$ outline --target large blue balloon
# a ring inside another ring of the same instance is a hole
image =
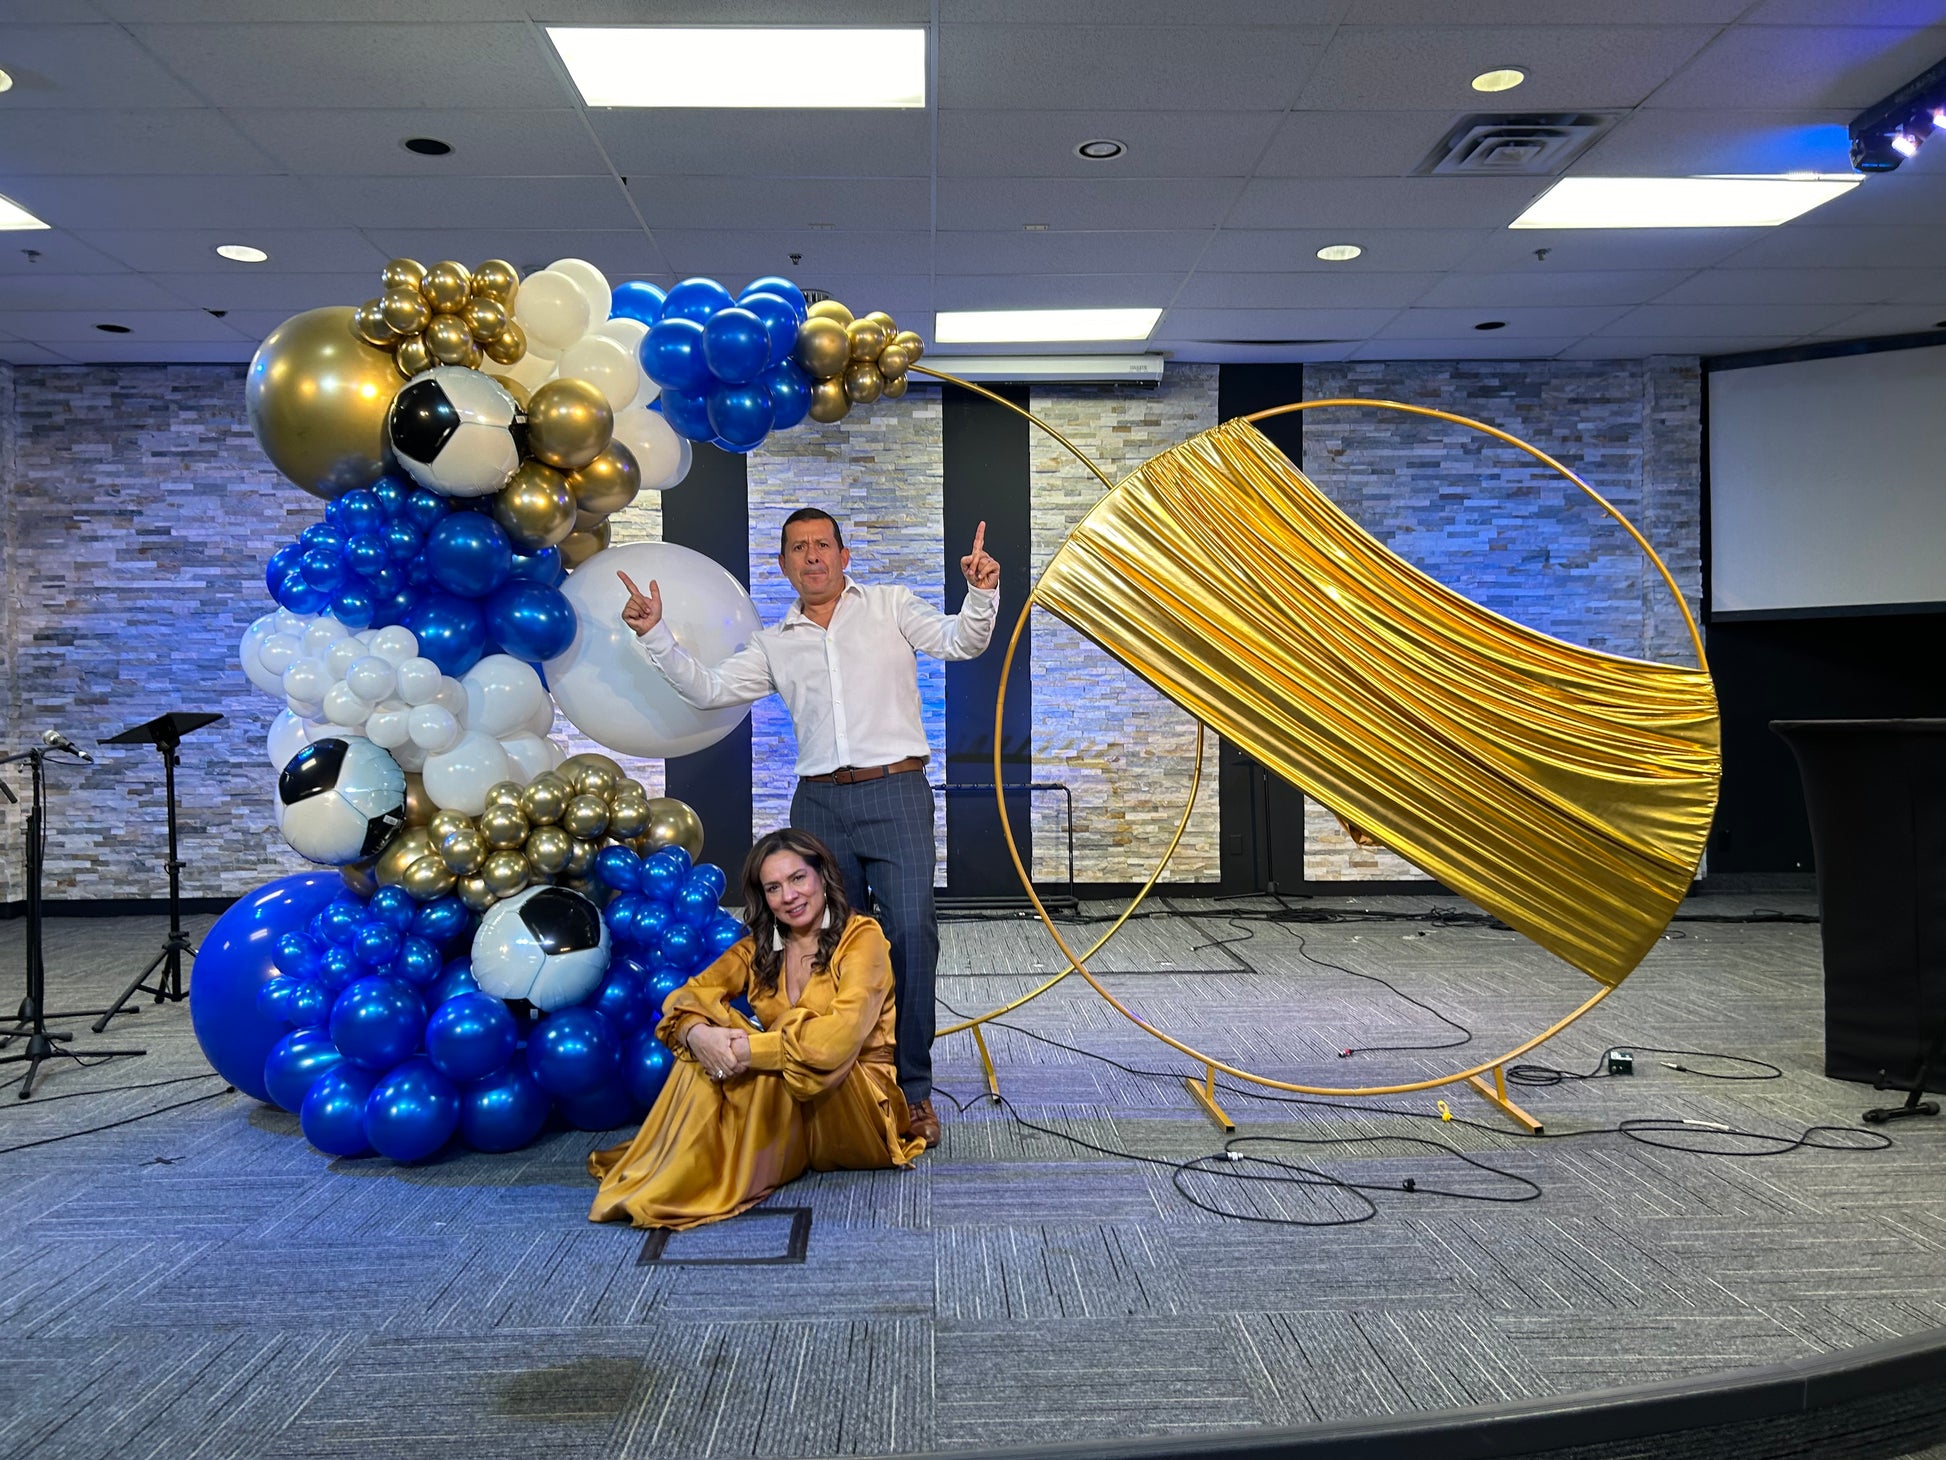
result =
[[[588,1008],[573,1007],[552,1013],[535,1027],[528,1044],[528,1061],[532,1073],[543,1089],[560,1098],[571,1098],[599,1087],[613,1075],[619,1063],[620,1045],[613,1030],[601,1016]]]
[[[662,317],[666,293],[659,287],[646,281],[630,280],[614,287],[611,293],[611,318],[627,318],[652,326]]]
[[[504,529],[492,517],[481,511],[457,511],[446,516],[427,537],[424,549],[434,580],[448,592],[463,598],[476,599],[486,596],[506,581],[511,571],[512,549]]]
[[[559,589],[525,579],[506,582],[487,602],[486,626],[505,653],[529,663],[539,663],[565,653],[573,644],[578,626],[573,606]]]
[[[703,960],[707,952],[697,927],[689,922],[674,921],[664,930],[657,945],[670,968],[679,971],[693,971]]]
[[[300,1126],[306,1138],[317,1149],[333,1156],[360,1156],[372,1150],[364,1129],[364,1111],[377,1075],[347,1062],[326,1073],[312,1085],[300,1108]]]
[[[703,323],[685,318],[665,318],[650,329],[638,350],[643,368],[663,388],[695,392],[705,388],[712,376],[705,352],[706,335]]]
[[[273,590],[273,595],[280,606],[294,613],[310,614],[318,612],[330,601],[330,594],[324,590],[316,588],[306,581],[300,569],[292,569],[286,573]]]
[[[645,1107],[653,1105],[665,1084],[673,1064],[673,1055],[653,1033],[643,1033],[632,1039],[628,1045],[623,1060],[623,1077],[636,1100]]]
[[[305,550],[301,544],[293,542],[285,545],[272,554],[265,567],[265,586],[273,597],[277,596],[280,586],[287,575],[299,569]]]
[[[739,301],[749,307],[748,301],[755,296],[767,293],[784,299],[792,308],[797,322],[802,323],[808,314],[808,303],[802,290],[793,280],[779,276],[764,276],[750,282],[740,293]]]
[[[387,885],[379,888],[372,895],[367,906],[367,917],[386,924],[404,934],[412,927],[418,904],[401,886]]]
[[[691,870],[692,864],[687,852],[679,847],[666,847],[657,851],[644,860],[640,874],[642,892],[653,900],[668,901],[683,883]]]
[[[711,373],[720,381],[739,383],[754,380],[771,362],[771,335],[764,319],[754,312],[738,305],[716,312],[705,325],[704,355]]]
[[[342,991],[334,1005],[329,1024],[331,1037],[341,1052],[353,1062],[374,1070],[387,1070],[406,1060],[418,1047],[425,1029],[426,1017],[423,1001],[411,986],[390,976],[358,979]]]
[[[703,929],[704,941],[712,957],[721,955],[748,934],[747,926],[734,914],[724,911],[718,913]]]
[[[272,957],[283,935],[299,932],[343,890],[342,879],[333,871],[301,874],[276,880],[243,897],[222,915],[201,944],[189,997],[192,1026],[199,1045],[214,1070],[235,1088],[267,1104],[272,1099],[264,1077],[265,1062],[272,1048],[290,1031],[283,1021],[266,1018],[257,1008],[259,990],[276,972]]]
[[[552,1101],[521,1061],[514,1061],[497,1074],[461,1091],[458,1130],[461,1140],[472,1149],[489,1153],[509,1152],[528,1145],[545,1126]]]
[[[299,1112],[308,1093],[317,1080],[344,1062],[344,1058],[325,1029],[309,1028],[294,1031],[274,1046],[266,1061],[265,1082],[274,1102],[294,1113]]]
[[[559,587],[567,575],[566,566],[558,547],[546,547],[529,554],[514,554],[509,577],[538,582],[551,587]]]
[[[432,590],[424,593],[404,619],[404,624],[417,638],[420,656],[433,660],[444,674],[460,678],[482,658],[487,636],[487,620],[478,603],[442,591]]]
[[[773,413],[772,430],[784,430],[795,426],[805,419],[812,401],[812,386],[809,376],[792,359],[785,359],[764,372],[759,379],[771,401]]]
[[[377,1080],[365,1105],[365,1136],[379,1153],[399,1162],[418,1161],[437,1152],[452,1135],[459,1121],[460,1101],[456,1087],[422,1056],[405,1063]]]
[[[672,899],[672,908],[677,922],[699,930],[708,924],[718,912],[717,891],[706,882],[698,883],[693,873]]]
[[[613,845],[603,848],[595,854],[591,870],[594,878],[615,891],[624,893],[635,891],[639,884],[640,856],[627,846]]]
[[[708,441],[713,439],[714,430],[709,421],[707,394],[665,388],[658,399],[664,417],[677,433],[693,441]]]
[[[773,293],[751,293],[747,291],[739,302],[741,308],[758,317],[764,323],[769,347],[769,358],[773,363],[791,359],[802,317],[787,300]]]
[[[440,1072],[463,1085],[480,1080],[502,1069],[518,1048],[518,1026],[502,1000],[480,991],[461,993],[438,1006],[427,1021],[425,1043],[429,1059]]]
[[[582,1095],[562,1100],[557,1107],[564,1119],[575,1128],[589,1132],[610,1130],[634,1123],[642,1117],[643,1109],[635,1101],[628,1084],[618,1071],[600,1086]]]
[[[719,310],[734,306],[735,300],[725,286],[713,279],[705,277],[694,277],[681,281],[668,292],[663,307],[662,320],[687,319],[703,325]]]
[[[746,452],[760,445],[771,429],[774,412],[767,390],[760,382],[719,384],[710,391],[706,408],[707,418],[719,442],[732,451]]]
[[[400,516],[424,533],[430,531],[453,508],[450,499],[416,484],[406,496],[401,507]]]

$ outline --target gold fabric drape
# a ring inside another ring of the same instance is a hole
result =
[[[1448,589],[1385,548],[1320,493],[1252,424],[1232,420],[1153,458],[1104,497],[1054,557],[1034,598],[1127,664],[1164,694],[1353,825],[1600,982],[1617,984],[1640,962],[1688,890],[1711,824],[1720,773],[1718,713],[1708,673],[1589,651],[1516,624]]]

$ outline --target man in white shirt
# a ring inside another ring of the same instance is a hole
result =
[[[936,1146],[940,1127],[931,1097],[931,1043],[936,1021],[933,990],[939,943],[933,901],[935,806],[924,770],[930,754],[921,716],[915,653],[951,660],[974,658],[986,649],[996,622],[1000,566],[984,549],[984,522],[960,565],[969,587],[960,614],[947,616],[901,585],[860,585],[845,575],[851,557],[835,519],[820,509],[802,508],[784,522],[778,565],[799,597],[784,619],[718,665],[704,666],[682,649],[664,621],[658,584],[651,580],[646,595],[623,573],[630,597],[621,615],[649,659],[685,702],[702,709],[736,706],[779,692],[790,711],[799,750],[791,822],[831,847],[855,908],[876,909],[890,944],[895,983],[898,1079],[911,1113],[910,1132]]]

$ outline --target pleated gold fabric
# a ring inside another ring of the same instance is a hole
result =
[[[786,1003],[782,985],[766,994],[750,986],[751,944],[747,937],[667,997],[657,1033],[676,1055],[668,1081],[633,1141],[590,1155],[589,1172],[601,1180],[589,1219],[680,1230],[737,1215],[806,1171],[906,1166],[924,1150],[924,1141],[901,1136],[908,1113],[894,1070],[894,998],[888,945],[876,920],[854,914],[826,968],[813,974],[795,1006]],[[682,1042],[690,1028],[701,1022],[751,1031],[752,1070],[719,1083],[710,1079]],[[741,993],[761,1023],[760,1031],[729,1002]]]
[[[1707,672],[1614,656],[1568,644],[1510,621],[1448,589],[1385,548],[1319,492],[1252,424],[1233,420],[1157,456],[1117,485],[1070,536],[1037,585],[1034,598],[1127,664],[1161,692],[1352,824],[1598,981],[1616,984],[1639,964],[1689,889],[1712,820],[1720,776],[1719,719]]]

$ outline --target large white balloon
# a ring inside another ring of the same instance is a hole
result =
[[[477,816],[485,809],[487,790],[498,782],[510,779],[511,764],[498,742],[482,732],[470,731],[451,749],[441,754],[424,753],[423,784],[428,797],[437,808]],[[394,752],[403,767],[407,757]]]
[[[553,768],[559,762],[552,753],[554,748],[540,735],[525,731],[505,736],[499,742],[513,769],[512,778],[524,785],[530,782],[537,776]]]
[[[638,543],[612,547],[594,555],[570,576],[562,590],[575,608],[579,628],[572,648],[546,664],[547,681],[564,716],[581,732],[609,749],[632,755],[663,757],[689,754],[717,742],[746,717],[749,708],[698,710],[686,704],[639,650],[619,615],[628,595],[616,575],[624,571],[639,584],[658,582],[667,622],[680,644],[704,663],[715,663],[747,644],[762,625],[754,606],[739,581],[714,561],[690,549],[667,543]]]
[[[271,694],[282,695],[281,670],[273,672],[262,663],[260,656],[263,643],[277,632],[275,615],[265,615],[253,623],[243,634],[239,647],[239,660],[246,675],[254,686]]]
[[[639,389],[642,372],[635,357],[616,341],[596,334],[589,334],[563,352],[556,370],[557,378],[582,380],[598,389],[615,412],[630,406]]]
[[[546,702],[547,693],[534,667],[507,654],[485,656],[461,678],[467,701],[465,726],[504,739],[523,729],[534,714],[537,706]]]
[[[296,754],[311,742],[311,733],[316,727],[284,708],[274,716],[267,737],[267,753],[274,770],[281,772]]]
[[[588,305],[587,322],[583,329],[590,332],[608,319],[612,306],[612,290],[604,274],[590,262],[577,258],[564,258],[551,263],[545,272],[564,276],[574,283]],[[562,370],[564,376],[570,373]]]
[[[551,270],[535,272],[522,282],[515,300],[515,318],[532,340],[550,353],[562,350],[579,339],[596,320],[592,318],[587,298],[579,285],[567,275]]]

